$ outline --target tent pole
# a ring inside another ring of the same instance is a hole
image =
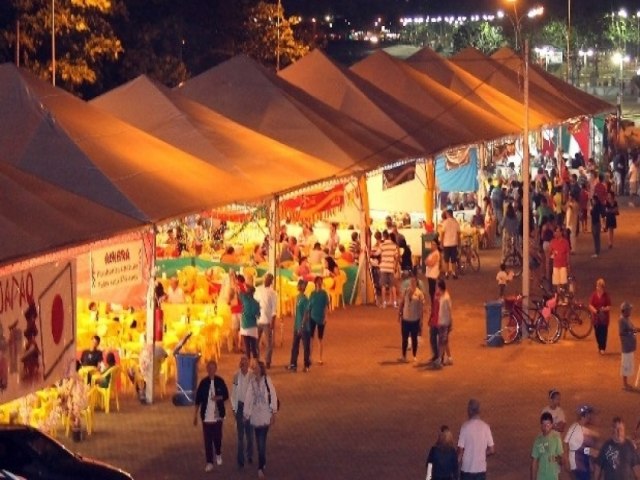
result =
[[[525,67],[524,84],[524,116],[523,139],[522,179],[523,183],[523,261],[522,282],[523,308],[527,308],[529,301],[528,297],[530,288],[530,267],[529,263],[530,249],[530,212],[531,208],[530,191],[531,186],[530,177],[529,133],[529,39],[525,39],[524,48]]]
[[[368,286],[368,282],[371,281],[370,277],[371,273],[369,259],[369,255],[371,246],[370,211],[366,173],[361,173],[357,179],[360,201],[360,236],[361,252],[359,260],[359,283],[358,287],[360,290],[362,305],[369,303]],[[351,297],[354,298],[354,293]]]
[[[148,263],[149,267],[148,272],[148,283],[146,303],[146,317],[145,348],[151,347],[151,367],[145,372],[143,372],[145,383],[145,395],[146,403],[150,404],[153,403],[154,385],[154,370],[155,366],[154,337],[155,307],[155,272],[156,250],[156,238],[157,226],[154,224],[151,229],[151,255]]]

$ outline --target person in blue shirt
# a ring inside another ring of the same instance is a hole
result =
[[[285,368],[290,371],[296,372],[299,353],[300,344],[301,340],[303,345],[304,367],[304,371],[308,373],[310,366],[310,343],[309,300],[304,293],[306,288],[307,282],[303,280],[299,280],[297,286],[298,294],[295,301],[293,339],[290,364]]]
[[[320,276],[316,276],[314,280],[315,289],[311,294],[309,298],[310,341],[314,339],[316,327],[318,331],[319,365],[323,365],[323,339],[326,321],[329,309],[329,297],[327,293],[323,288],[323,278]]]

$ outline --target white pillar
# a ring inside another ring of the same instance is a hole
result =
[[[156,228],[155,224],[151,230],[152,237],[151,248],[151,258],[149,263],[148,278],[148,285],[146,301],[147,321],[146,320],[145,344],[144,348],[151,348],[151,366],[147,371],[143,373],[146,386],[145,393],[146,402],[150,405],[153,401],[154,387],[154,371],[155,366],[154,355],[154,333],[155,311],[155,270],[156,248]]]

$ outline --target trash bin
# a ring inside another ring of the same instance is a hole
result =
[[[173,398],[173,403],[177,406],[187,406],[194,405],[195,401],[195,396],[197,385],[197,366],[200,355],[196,354],[176,354],[177,378],[176,383],[177,391]]]
[[[485,303],[486,319],[486,332],[487,346],[496,347],[503,346],[504,342],[501,333],[501,329],[502,309],[503,305],[502,301],[494,301]]]

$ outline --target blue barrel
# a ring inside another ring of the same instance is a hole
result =
[[[486,321],[486,331],[487,345],[493,347],[503,346],[504,342],[500,332],[501,328],[502,311],[503,301],[493,301],[485,303]]]
[[[173,398],[173,404],[181,406],[193,405],[195,402],[195,396],[197,385],[197,366],[200,356],[196,354],[176,354],[177,376],[177,391]]]

